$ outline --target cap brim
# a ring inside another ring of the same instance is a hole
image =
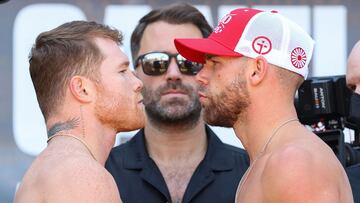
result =
[[[215,41],[210,38],[201,39],[197,38],[199,39],[175,39],[174,43],[176,48],[180,54],[188,60],[204,64],[205,62],[205,54],[208,54],[220,56],[242,56],[242,55],[230,49]]]

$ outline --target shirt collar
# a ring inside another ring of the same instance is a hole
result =
[[[210,167],[213,171],[220,171],[231,170],[234,166],[235,162],[231,155],[231,151],[226,149],[226,147],[210,128],[209,126],[205,125],[208,142],[207,152],[203,161],[203,164]],[[141,169],[147,167],[150,158],[146,149],[145,138],[144,133],[144,129],[142,129],[128,142],[129,146],[125,152],[124,150],[124,167],[128,169],[135,169],[133,170]]]

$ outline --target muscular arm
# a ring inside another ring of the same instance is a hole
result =
[[[264,193],[264,202],[289,203],[287,202],[298,203],[308,202],[311,203],[336,203],[340,202],[339,185],[340,187],[336,169],[338,165],[333,165],[329,162],[318,159],[323,157],[310,153],[306,150],[292,147],[288,147],[280,153],[276,153],[270,156],[264,170],[262,177],[262,190]]]

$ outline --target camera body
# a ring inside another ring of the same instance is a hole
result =
[[[322,139],[326,143],[330,146],[341,162],[345,166],[354,165],[352,164],[360,163],[360,135],[359,131],[360,127],[348,121],[351,96],[352,94],[351,90],[347,88],[346,83],[345,75],[338,75],[340,76],[318,77],[314,77],[304,81],[298,90],[297,97],[295,101],[296,110],[301,123],[310,127],[312,131]],[[343,131],[345,127],[354,130],[355,134],[355,141],[352,143],[345,143]]]

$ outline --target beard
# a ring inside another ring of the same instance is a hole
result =
[[[176,126],[179,127],[190,127],[196,125],[200,118],[201,112],[201,105],[199,101],[197,90],[191,86],[183,84],[181,81],[169,81],[164,85],[155,90],[150,90],[144,87],[143,92],[145,110],[148,116],[149,120],[159,126],[168,127]],[[188,99],[176,97],[161,101],[161,97],[163,93],[170,90],[175,90],[183,92],[190,97]]]
[[[98,97],[96,101],[95,108],[95,113],[100,122],[104,125],[116,130],[116,132],[123,132],[135,130],[143,127],[145,121],[143,109],[137,108],[132,108],[130,101],[123,100],[125,99],[121,97],[117,97],[112,94],[107,94],[103,91],[99,91]]]
[[[248,91],[246,87],[246,81],[239,76],[230,84],[231,85],[226,86],[223,91],[218,94],[214,95],[208,94],[208,103],[205,105],[203,105],[204,109],[204,118],[205,122],[211,125],[225,127],[233,127],[236,121],[246,118],[245,117],[246,110],[250,103],[249,95]]]

